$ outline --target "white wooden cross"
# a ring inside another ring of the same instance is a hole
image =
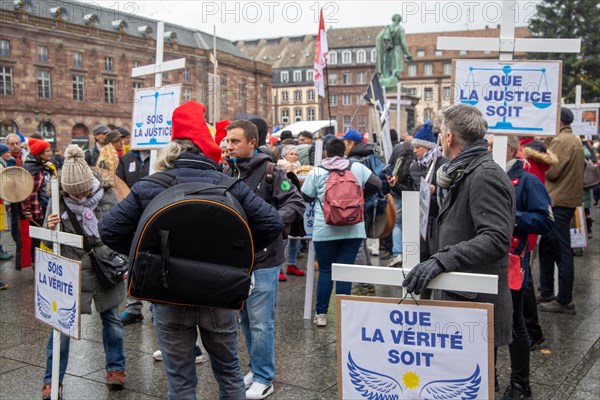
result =
[[[503,0],[502,5],[502,18],[499,38],[453,37],[438,37],[437,50],[460,50],[483,51],[499,51],[499,60],[513,60],[514,52],[571,53],[580,53],[581,39],[524,38],[515,38],[515,11],[518,6],[516,0]],[[494,139],[493,158],[503,169],[506,165],[507,145],[507,136],[496,135]]]
[[[53,243],[53,253],[60,256],[60,245],[63,244],[79,248],[83,248],[83,236],[60,232],[60,223],[55,230],[51,230],[43,228],[33,227],[29,227],[29,233],[32,238],[40,239]],[[60,358],[60,339],[61,333],[57,329],[53,329],[53,346],[51,396],[52,400],[58,400]],[[59,186],[57,178],[51,178],[51,188],[52,192],[51,201],[52,209],[54,213],[59,213]]]
[[[173,70],[181,69],[185,68],[186,63],[186,59],[182,58],[165,62],[163,61],[164,53],[164,22],[160,20],[157,24],[156,53],[156,60],[154,64],[132,68],[132,77],[139,77],[154,74],[155,78],[155,82],[154,86],[158,88],[162,86],[162,73]],[[154,173],[154,166],[157,155],[157,150],[152,148],[150,158],[150,174]]]

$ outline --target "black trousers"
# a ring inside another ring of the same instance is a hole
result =
[[[16,270],[21,270],[21,252],[22,244],[20,226],[19,209],[20,211],[20,203],[11,203],[10,207],[11,209],[11,235],[15,244],[15,253],[14,257]]]
[[[525,257],[525,262],[529,265],[528,272],[528,285],[523,288],[523,315],[529,338],[532,340],[538,340],[544,336],[542,329],[539,323],[537,308],[536,296],[534,282],[532,275],[530,262],[531,252],[526,252]]]
[[[513,306],[513,342],[509,345],[509,349],[511,364],[511,371],[510,380],[511,384],[516,383],[524,387],[530,387],[530,355],[529,338],[523,315],[523,309],[524,289],[517,291],[511,291]]]

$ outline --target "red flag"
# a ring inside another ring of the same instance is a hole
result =
[[[316,47],[314,63],[314,72],[313,76],[315,89],[318,95],[325,98],[325,90],[324,69],[327,63],[328,52],[327,35],[326,33],[323,15],[323,11],[321,8],[320,13],[319,29],[316,43]]]

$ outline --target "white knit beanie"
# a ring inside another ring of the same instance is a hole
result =
[[[84,158],[84,151],[77,145],[72,144],[67,147],[64,155],[65,159],[61,173],[61,184],[64,191],[74,195],[86,192],[92,189],[94,177],[92,171],[87,164]]]

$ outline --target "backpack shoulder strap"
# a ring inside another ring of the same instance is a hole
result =
[[[168,173],[169,172],[159,172],[154,174],[146,176],[140,180],[152,182],[160,185],[164,187],[164,188],[168,188],[177,185],[178,181],[176,176]]]

